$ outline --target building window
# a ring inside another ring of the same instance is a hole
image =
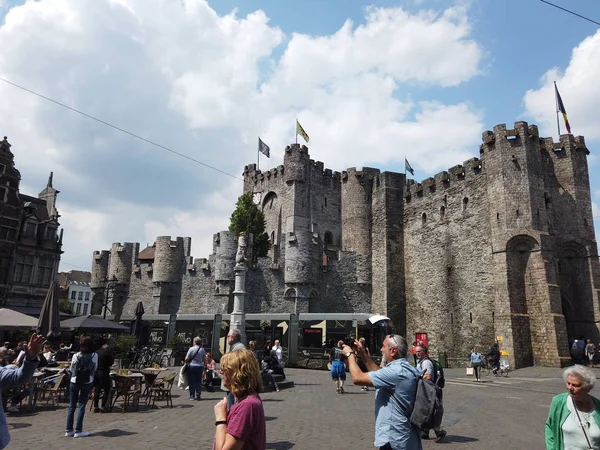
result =
[[[427,221],[427,217],[426,213],[422,213],[422,225],[425,225]]]
[[[333,245],[333,237],[331,232],[327,231],[324,235],[324,241],[325,245],[329,246]]]
[[[78,292],[78,300],[81,301],[83,300],[83,291],[79,291],[81,292]]]
[[[77,292],[73,290],[72,292],[71,290],[71,300],[75,300],[76,298]]]
[[[468,206],[469,199],[466,197],[464,198],[463,199],[463,211],[466,211]]]
[[[38,264],[36,284],[41,285],[49,285],[51,281],[54,268],[54,261],[53,257],[49,255],[40,256]]]
[[[17,261],[15,269],[14,281],[18,283],[30,283],[33,269],[34,259],[33,255],[20,255],[17,257]]]
[[[81,314],[81,309],[82,305],[81,303],[77,303],[76,308],[76,314],[79,315]]]
[[[25,223],[25,226],[23,230],[23,236],[26,237],[30,238],[34,238],[36,237],[37,229],[37,224],[33,222],[29,221]]]
[[[90,292],[86,292],[85,295],[85,301],[89,301],[90,299]]]
[[[46,229],[46,235],[45,239],[48,241],[54,241],[56,240],[57,232],[56,228],[48,227]]]
[[[0,240],[15,241],[17,234],[18,225],[18,221],[13,219],[4,218],[0,220]]]
[[[441,206],[440,211],[440,218],[442,221],[445,217],[445,207],[443,206]]]
[[[89,306],[88,304],[84,304],[83,307],[83,315],[87,315],[88,313],[88,306]]]
[[[0,252],[0,284],[7,284],[8,280],[10,263],[10,253],[8,249],[4,248]]]

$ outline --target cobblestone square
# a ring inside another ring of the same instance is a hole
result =
[[[511,372],[508,378],[485,377],[480,385],[464,375],[464,369],[447,369],[444,393],[445,412],[443,426],[449,434],[442,442],[424,441],[424,449],[471,449],[480,448],[505,450],[515,448],[544,449],[544,424],[552,396],[564,390],[560,368],[529,368]],[[96,414],[86,409],[84,428],[92,436],[78,439],[63,437],[68,405],[62,402],[58,408],[44,406],[43,401],[33,414],[8,414],[8,422],[12,438],[9,449],[45,448],[50,449],[111,449],[184,448],[211,449],[214,432],[213,406],[223,395],[217,392],[204,392],[201,402],[188,401],[186,393],[174,387],[174,407],[150,409],[142,403],[139,412],[131,411]],[[349,381],[343,395],[336,394],[328,372],[297,369],[287,369],[287,376],[297,384],[294,388],[261,395],[267,418],[267,449],[372,449],[374,428],[373,407],[374,390],[363,392]]]

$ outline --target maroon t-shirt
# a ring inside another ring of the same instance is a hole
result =
[[[264,411],[262,401],[258,395],[254,394],[246,397],[232,406],[228,416],[227,433],[245,442],[243,450],[265,450],[266,446],[266,425]]]

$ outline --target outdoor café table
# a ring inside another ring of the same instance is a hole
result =
[[[167,370],[166,368],[144,368],[139,371],[144,377],[145,388],[142,397],[146,396],[150,393],[149,389],[154,383],[158,376],[163,372]]]
[[[45,367],[41,370],[48,373],[50,373],[57,374],[63,371],[65,371],[65,368],[57,367]],[[69,367],[70,369],[70,364]]]
[[[116,376],[116,375],[133,379],[135,382],[135,389],[137,390],[140,388],[142,380],[145,376],[141,373],[134,373],[122,374],[117,371],[118,372],[110,372],[111,377],[112,376]]]

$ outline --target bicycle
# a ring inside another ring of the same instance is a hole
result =
[[[479,366],[479,373],[480,377],[483,376],[489,376],[493,369],[485,356],[482,356],[482,361]]]

